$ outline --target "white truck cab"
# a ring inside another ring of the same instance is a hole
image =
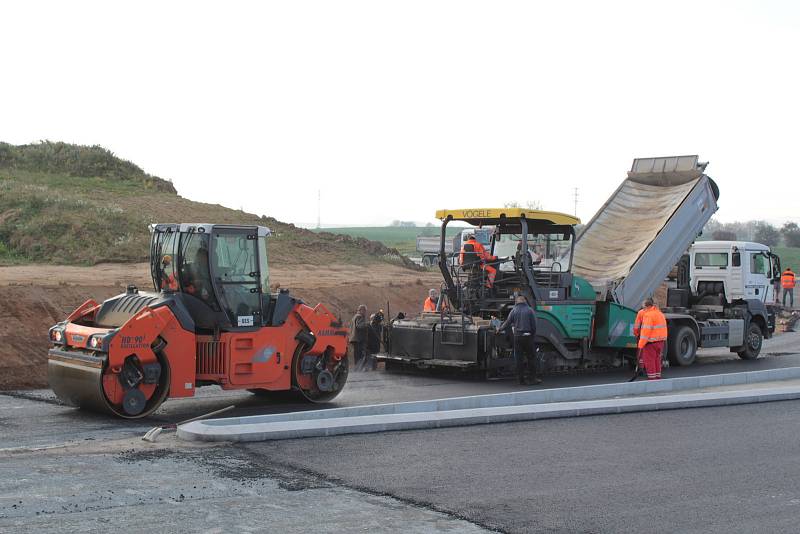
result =
[[[698,304],[721,305],[729,305],[737,301],[758,300],[766,304],[772,304],[775,300],[774,280],[780,277],[780,265],[779,258],[771,252],[768,246],[758,243],[742,241],[697,241],[689,249],[691,291],[698,300]]]

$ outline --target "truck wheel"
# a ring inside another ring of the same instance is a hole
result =
[[[688,366],[694,363],[696,359],[697,343],[696,334],[692,328],[684,325],[676,328],[669,334],[667,348],[669,362],[673,365],[684,366]]]
[[[422,265],[425,267],[431,267],[433,263],[432,259],[428,256],[423,256],[422,261]]]
[[[751,322],[748,327],[745,337],[745,342],[738,354],[742,359],[749,360],[754,360],[758,358],[762,346],[763,338],[763,334],[759,325],[753,322]]]

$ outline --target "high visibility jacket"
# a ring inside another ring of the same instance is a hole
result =
[[[436,301],[435,301],[429,297],[425,300],[423,307],[423,311],[426,312],[435,312],[436,310]]]
[[[638,337],[638,348],[642,348],[648,343],[659,341],[665,341],[667,338],[667,324],[666,319],[662,312],[656,307],[652,306],[639,311],[634,324],[634,335]]]
[[[474,253],[479,260],[486,262],[495,260],[496,258],[490,255],[482,244],[473,238],[466,241],[462,246],[459,257],[459,264],[464,265],[465,258],[464,257],[467,252],[464,247],[467,245],[471,245]]]
[[[782,274],[781,278],[781,282],[782,288],[787,289],[791,289],[795,287],[796,282],[795,273],[790,270],[791,269],[786,269]]]
[[[175,273],[167,275],[164,282],[164,289],[169,289],[175,291],[178,289],[178,284],[174,274]]]

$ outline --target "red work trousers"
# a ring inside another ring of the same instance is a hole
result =
[[[480,266],[485,272],[487,276],[486,284],[485,284],[487,288],[492,288],[495,280],[497,271],[496,268],[490,265],[484,263]]]
[[[640,359],[647,375],[648,380],[656,380],[661,379],[662,355],[665,343],[664,341],[648,342],[640,351]]]

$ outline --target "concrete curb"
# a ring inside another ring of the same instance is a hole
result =
[[[183,439],[209,441],[254,441],[412,429],[431,428],[590,415],[775,401],[800,398],[800,386],[775,387],[747,390],[625,398],[634,395],[661,394],[710,387],[748,384],[800,378],[800,367],[661,380],[529,391],[388,404],[233,418],[214,419],[189,423],[178,428],[178,436]]]

